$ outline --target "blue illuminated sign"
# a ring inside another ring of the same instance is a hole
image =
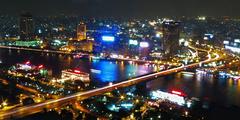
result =
[[[204,34],[204,40],[208,40],[213,39],[214,35],[212,34]]]
[[[104,41],[111,42],[115,41],[115,37],[113,36],[102,36],[102,40]]]
[[[132,45],[138,45],[138,41],[136,40],[129,40],[129,44]]]

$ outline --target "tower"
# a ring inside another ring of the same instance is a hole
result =
[[[24,41],[29,40],[30,40],[34,38],[34,25],[32,15],[29,13],[23,13],[22,15],[21,13],[20,20],[20,39],[22,40],[26,40]]]
[[[86,40],[87,36],[86,38],[86,33],[87,29],[86,31],[86,25],[85,24],[81,22],[77,27],[77,39],[78,41],[82,40]]]
[[[170,56],[174,55],[178,53],[179,43],[180,27],[180,22],[169,21],[165,21],[162,25],[163,39],[161,41],[162,44],[161,44],[162,49],[165,53],[165,55]]]

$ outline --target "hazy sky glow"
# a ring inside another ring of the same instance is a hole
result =
[[[240,0],[0,0],[0,13],[4,13],[17,14],[24,10],[29,11],[35,14],[46,14],[44,15],[62,13],[76,14],[86,16],[121,16],[119,15],[126,16],[183,16],[183,15],[187,16],[206,15],[223,16],[227,15],[228,16],[240,16],[240,9],[239,4],[240,6]]]

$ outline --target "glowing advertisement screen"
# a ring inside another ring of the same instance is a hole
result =
[[[113,36],[102,36],[102,40],[104,41],[111,42],[115,41],[115,37]]]
[[[140,42],[140,47],[145,48],[149,47],[149,43],[147,42]]]
[[[132,45],[138,45],[138,41],[136,40],[129,40],[129,44]]]
[[[229,41],[225,41],[222,43],[226,44],[229,44]]]

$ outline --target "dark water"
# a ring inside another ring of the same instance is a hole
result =
[[[149,73],[153,71],[153,68],[147,66],[143,64],[131,64],[127,61],[123,62],[119,61],[101,60],[94,60],[74,58],[72,56],[68,55],[56,54],[48,53],[44,53],[28,51],[11,50],[5,49],[0,49],[0,59],[2,62],[2,66],[7,67],[8,67],[17,63],[25,63],[23,62],[29,61],[34,65],[39,65],[43,64],[47,69],[52,71],[52,75],[55,77],[59,77],[61,74],[61,70],[68,69],[78,69],[84,72],[90,73],[91,77],[94,80],[92,81],[102,85],[107,84],[110,82],[120,82],[118,81],[129,79],[129,78]],[[93,72],[96,71],[98,72]]]
[[[24,62],[30,60],[32,64],[38,65],[43,64],[47,69],[52,70],[53,76],[57,77],[61,74],[61,70],[71,68],[77,68],[83,71],[91,73],[92,81],[100,86],[108,84],[110,82],[119,82],[135,76],[146,74],[152,72],[154,68],[146,66],[142,64],[131,64],[128,62],[101,60],[75,59],[73,57],[66,55],[51,54],[35,52],[0,49],[0,59],[2,62],[2,66],[6,67],[18,63]],[[197,73],[193,74],[177,73],[179,74],[171,75],[153,80],[147,83],[147,88],[151,90],[159,89],[166,90],[174,89],[184,91],[189,97],[197,97],[216,102],[220,104],[227,105],[231,104],[240,106],[240,81],[236,81],[229,79],[217,79],[212,76],[214,75],[205,74],[201,74]],[[91,72],[91,69],[102,71],[99,73]]]
[[[207,74],[197,73],[193,74],[177,73],[176,75],[169,77],[169,76],[156,79],[151,81],[147,83],[147,87],[149,90],[153,90],[160,89],[165,91],[176,90],[181,91],[185,93],[190,97],[196,97],[201,99],[204,100],[212,102],[219,104],[217,105],[230,106],[235,105],[240,106],[240,81],[229,79],[216,78],[211,75],[212,74]]]

